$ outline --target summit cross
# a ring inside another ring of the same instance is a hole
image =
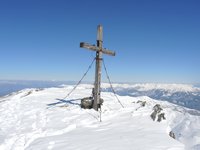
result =
[[[80,47],[83,48],[85,48],[96,52],[96,58],[95,56],[96,61],[95,74],[95,79],[93,95],[94,99],[92,108],[93,107],[97,112],[100,107],[101,109],[101,103],[102,105],[101,98],[101,70],[102,58],[102,54],[106,54],[111,56],[115,56],[115,52],[111,51],[112,50],[108,50],[104,48],[103,47],[103,29],[102,25],[98,25],[97,30],[97,46],[93,45],[83,42],[80,43]]]

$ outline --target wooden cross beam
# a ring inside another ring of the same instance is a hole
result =
[[[115,52],[111,51],[112,50],[108,50],[104,48],[103,47],[103,27],[100,25],[98,25],[97,30],[97,46],[93,45],[83,42],[80,43],[80,47],[83,48],[85,48],[96,52],[96,59],[95,76],[94,93],[93,97],[94,95],[93,110],[94,108],[97,112],[101,106],[102,102],[101,101],[100,95],[101,89],[100,90],[101,82],[101,69],[102,57],[102,53],[105,54],[113,56],[115,56]]]
[[[94,51],[98,52],[96,51],[101,51],[103,53],[108,55],[115,56],[115,52],[105,49],[104,48],[100,49],[101,48],[94,46],[96,45],[91,45],[87,43],[83,42],[81,42],[80,45],[80,47],[84,48]]]

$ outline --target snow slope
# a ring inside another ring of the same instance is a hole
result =
[[[127,96],[118,96],[125,107],[126,108],[121,107],[111,92],[102,92],[102,97],[104,100],[104,104],[102,108],[102,122],[99,122],[100,113],[93,110],[85,110],[80,108],[80,98],[90,96],[92,86],[90,85],[83,84],[69,97],[66,99],[62,99],[74,86],[65,86],[61,88],[33,89],[26,89],[1,98],[0,103],[0,150],[42,150],[47,149],[62,150],[98,150],[134,150],[167,150],[200,149],[200,112],[196,110],[188,109],[163,101],[157,101],[146,96],[133,97]],[[157,104],[160,104],[167,119],[160,122],[153,121],[150,116],[153,111],[153,107]],[[176,140],[169,136],[170,130],[176,135]],[[141,106],[142,102],[146,102],[145,106]]]

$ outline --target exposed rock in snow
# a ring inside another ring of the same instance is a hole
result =
[[[152,120],[155,121],[157,117],[157,121],[160,122],[162,122],[160,121],[167,119],[165,117],[165,113],[160,112],[163,110],[160,105],[161,104],[157,104],[153,107],[153,111],[150,116],[151,116]]]
[[[169,136],[175,139],[176,139],[175,135],[171,130],[169,133]]]

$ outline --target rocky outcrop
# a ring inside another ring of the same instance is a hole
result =
[[[156,119],[156,121],[161,122],[161,121],[167,119],[165,117],[165,113],[162,112],[163,109],[162,109],[160,104],[156,104],[153,108],[153,111],[150,116],[154,122]]]

